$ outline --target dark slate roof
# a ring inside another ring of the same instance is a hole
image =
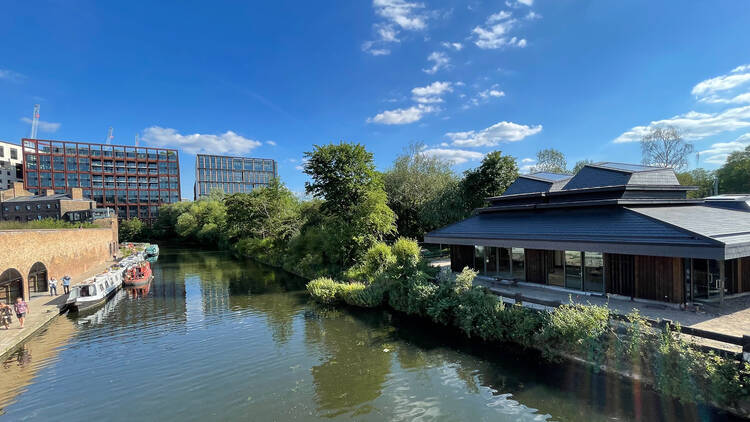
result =
[[[726,259],[750,255],[750,213],[746,211],[720,208],[700,205],[692,206],[644,207],[632,207],[628,209],[651,218],[707,238],[711,238],[724,244],[726,248]]]
[[[568,190],[607,186],[640,185],[679,186],[680,184],[673,170],[666,168],[653,167],[631,164],[613,163],[606,162],[583,166],[575,176],[574,175],[562,190]]]
[[[525,175],[520,175],[506,190],[502,196],[540,192],[544,192],[560,190],[571,176],[566,174],[560,174],[548,172],[538,172]]]
[[[21,196],[15,197],[2,202],[41,202],[53,200],[67,200],[72,201],[72,198],[66,194],[55,194],[46,196],[44,195],[25,196]],[[83,198],[82,201],[92,201],[87,198]]]
[[[724,246],[721,241],[697,234],[623,207],[591,207],[593,208],[558,209],[479,214],[455,224],[428,233],[425,237],[425,242],[432,243],[520,247],[553,250],[577,250],[614,253],[721,259],[724,255]]]

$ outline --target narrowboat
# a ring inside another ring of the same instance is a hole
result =
[[[79,285],[71,286],[70,293],[66,302],[67,309],[71,312],[79,312],[92,309],[107,302],[122,286],[122,270],[110,270],[104,273],[100,274],[87,279]]]

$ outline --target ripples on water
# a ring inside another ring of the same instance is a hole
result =
[[[123,291],[96,314],[82,318],[61,317],[6,360],[1,370],[0,407],[6,420],[249,420],[270,421],[334,419],[377,421],[570,421],[655,420],[679,421],[732,419],[707,408],[689,405],[683,406],[628,383],[574,366],[541,364],[537,353],[486,346],[459,339],[443,329],[381,311],[359,312],[324,309],[310,303],[302,290],[303,282],[293,276],[248,262],[232,260],[222,253],[163,248],[149,292],[139,296]]]

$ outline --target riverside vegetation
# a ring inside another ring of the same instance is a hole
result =
[[[638,314],[630,314],[626,323],[614,322],[608,307],[565,305],[546,313],[514,305],[506,305],[485,289],[472,284],[476,273],[466,268],[457,276],[427,265],[417,242],[398,234],[419,237],[425,232],[462,218],[484,203],[484,198],[501,194],[519,173],[514,159],[498,151],[488,154],[478,168],[466,171],[461,179],[453,173],[448,162],[421,154],[422,145],[411,146],[385,174],[375,171],[372,155],[360,144],[342,143],[315,147],[305,158],[304,171],[310,178],[305,190],[313,199],[301,201],[278,180],[249,193],[225,195],[220,191],[196,202],[183,202],[161,206],[157,223],[147,229],[136,219],[121,223],[121,239],[166,238],[226,249],[310,279],[307,289],[312,298],[327,305],[346,305],[365,308],[383,307],[450,326],[479,341],[508,342],[540,349],[545,357],[553,360],[570,357],[590,363],[596,369],[604,368],[644,379],[660,392],[686,401],[709,402],[728,409],[747,409],[750,392],[750,364],[704,351],[685,341],[678,330],[653,331]]]

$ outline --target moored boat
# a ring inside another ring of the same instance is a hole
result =
[[[78,285],[72,286],[66,304],[69,311],[74,312],[79,312],[91,309],[103,304],[113,296],[120,288],[122,284],[122,270],[110,270],[106,272],[87,279],[82,283]]]
[[[150,263],[139,254],[138,259],[133,260],[124,266],[123,277],[123,283],[125,286],[136,287],[142,287],[148,284],[152,277],[152,272]]]
[[[151,244],[145,248],[144,252],[146,260],[153,263],[154,262],[158,259],[159,253],[159,248],[157,244]]]

